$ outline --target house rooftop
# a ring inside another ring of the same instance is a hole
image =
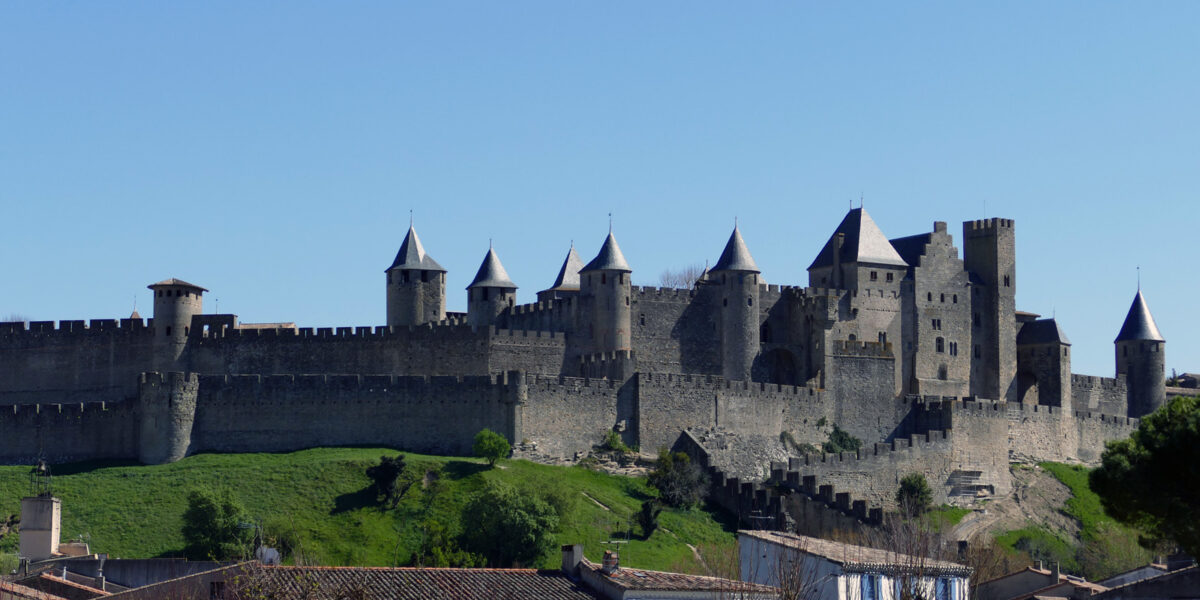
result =
[[[678,592],[686,591],[703,592],[716,592],[724,594],[736,594],[738,598],[745,594],[774,596],[779,594],[779,588],[758,584],[716,577],[657,571],[620,566],[609,574],[603,573],[601,565],[591,562],[585,558],[579,565],[581,570],[586,569],[593,572],[598,578],[624,590],[637,591]]]
[[[739,535],[758,539],[762,541],[781,545],[810,555],[819,557],[840,565],[848,572],[904,572],[918,568],[931,575],[948,575],[967,576],[972,572],[969,567],[953,562],[900,553],[894,551],[853,545],[845,543],[782,532],[761,530],[739,530]]]

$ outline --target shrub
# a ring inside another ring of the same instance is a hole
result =
[[[839,427],[835,423],[832,430],[829,434],[828,439],[822,446],[823,451],[830,454],[834,454],[847,451],[852,452],[859,450],[862,445],[862,440],[858,439]]]
[[[206,490],[193,490],[188,497],[188,505],[183,515],[182,535],[185,541],[184,553],[187,558],[195,560],[228,560],[241,557],[246,554],[253,535],[253,527],[247,527],[248,517],[241,504],[228,489],[217,492]]]
[[[515,563],[530,564],[554,545],[553,533],[560,523],[555,508],[534,494],[520,493],[512,487],[497,481],[489,481],[484,489],[472,497],[462,513],[463,539],[465,550],[485,556],[488,564],[493,567],[509,567]]]
[[[473,452],[475,456],[486,459],[491,466],[494,466],[498,459],[508,456],[511,450],[509,443],[505,437],[486,428],[485,428],[475,435],[473,446]]]
[[[619,434],[615,431],[609,430],[606,435],[601,447],[602,450],[615,451],[615,452],[628,453],[633,452],[633,449],[624,443]]]
[[[659,516],[662,510],[661,503],[656,499],[652,498],[643,502],[640,510],[637,515],[637,520],[643,531],[643,539],[648,539],[657,528],[659,524]]]
[[[922,514],[932,505],[932,491],[924,475],[915,472],[907,475],[902,478],[895,497],[902,511],[910,515]]]
[[[691,461],[687,454],[680,452],[672,453],[665,448],[660,448],[656,468],[649,474],[649,483],[659,491],[661,500],[669,506],[678,507],[690,506],[702,500],[707,491],[708,479],[699,466]]]
[[[401,453],[394,457],[381,456],[379,464],[366,468],[366,474],[373,482],[377,500],[382,498],[382,502],[390,507],[394,508],[413,483],[401,479],[406,467],[405,458]]]

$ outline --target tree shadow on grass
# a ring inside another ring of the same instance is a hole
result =
[[[335,498],[335,507],[330,511],[330,515],[335,515],[353,510],[378,506],[380,504],[376,501],[378,497],[374,485],[369,485],[355,492],[340,495]]]
[[[486,464],[454,460],[448,462],[442,467],[441,471],[448,479],[457,480],[463,479],[484,471],[490,470],[492,467]]]
[[[89,472],[100,469],[118,467],[140,466],[142,464],[135,460],[107,459],[92,460],[62,464],[50,464],[51,475],[59,475],[63,476],[80,474]]]

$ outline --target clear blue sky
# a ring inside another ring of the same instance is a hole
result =
[[[292,320],[303,326],[378,325],[385,319],[384,277],[413,212],[426,249],[449,270],[449,309],[463,310],[467,286],[492,240],[525,303],[550,284],[572,239],[586,261],[598,250],[613,212],[616,235],[639,283],[654,284],[662,270],[716,259],[737,216],[748,244],[770,283],[805,284],[807,266],[850,205],[860,198],[889,238],[924,232],[943,219],[960,239],[962,220],[988,216],[1014,218],[1018,227],[1018,308],[1058,317],[1074,345],[1075,372],[1112,375],[1112,343],[1135,292],[1138,264],[1147,300],[1168,342],[1168,369],[1200,371],[1196,321],[1197,195],[1200,183],[1200,2],[841,3],[553,2],[466,3],[12,2],[0,4],[0,251],[0,312],[44,320],[127,317],[134,302],[149,317],[149,283],[173,276],[210,288],[205,305],[250,321]]]

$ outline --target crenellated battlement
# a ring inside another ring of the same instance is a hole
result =
[[[676,389],[699,389],[733,393],[741,397],[754,398],[774,398],[785,397],[792,401],[809,399],[814,400],[819,399],[821,391],[815,384],[810,384],[795,386],[780,384],[729,380],[723,377],[714,375],[702,375],[638,372],[637,375],[639,388],[663,390]]]
[[[647,302],[681,304],[689,304],[695,297],[698,291],[693,288],[676,288],[645,286],[631,286],[631,302]]]
[[[996,218],[990,218],[986,219],[968,221],[964,223],[964,232],[968,237],[977,234],[984,234],[1003,229],[1012,229],[1014,226],[1014,220],[1010,219]]]
[[[114,334],[151,336],[153,332],[152,327],[152,320],[145,321],[141,319],[93,319],[89,321],[81,320],[42,321],[21,322],[0,322],[0,339],[23,338],[30,338],[113,335]]]
[[[1072,374],[1071,379],[1072,387],[1082,387],[1096,389],[1122,390],[1126,388],[1126,381],[1122,378],[1110,378],[1106,377]]]

